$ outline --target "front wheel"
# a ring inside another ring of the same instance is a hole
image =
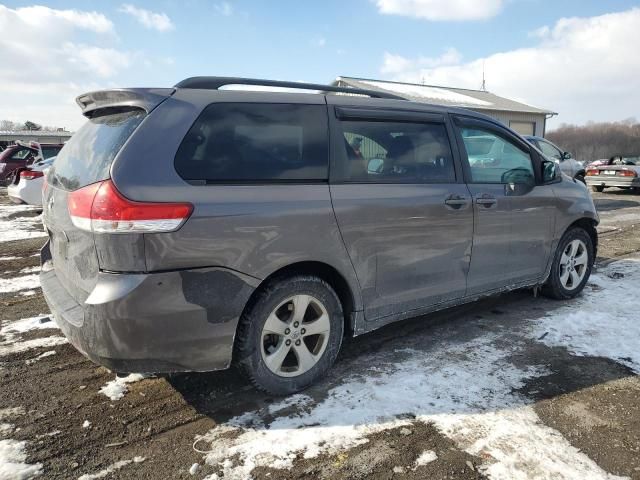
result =
[[[590,275],[594,260],[593,243],[588,233],[582,228],[576,227],[565,233],[560,242],[556,251],[548,280],[543,287],[542,291],[546,296],[557,299],[568,299],[577,296],[583,289]]]
[[[318,380],[329,370],[336,358],[341,345],[344,328],[344,320],[342,306],[334,290],[323,280],[313,276],[300,275],[273,282],[260,292],[256,300],[240,320],[236,349],[237,363],[242,371],[257,388],[274,395],[285,395],[300,391]]]

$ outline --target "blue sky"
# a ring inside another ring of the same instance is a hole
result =
[[[417,81],[478,89],[482,77],[477,63],[486,59],[488,90],[561,112],[560,121],[581,123],[591,120],[614,120],[636,115],[638,104],[601,111],[601,106],[620,101],[620,95],[596,102],[599,108],[585,109],[584,101],[593,91],[586,91],[572,102],[565,103],[562,88],[552,85],[544,90],[538,81],[525,82],[516,75],[507,82],[509,64],[500,63],[500,54],[527,51],[527,70],[521,73],[537,79],[536,58],[548,76],[557,78],[571,96],[567,83],[584,81],[588,68],[603,89],[609,84],[597,72],[608,52],[595,44],[596,52],[580,36],[601,38],[597,19],[612,13],[627,16],[610,19],[606,29],[611,50],[637,40],[632,32],[640,3],[626,0],[555,0],[478,0],[479,8],[494,9],[486,19],[481,11],[473,19],[462,9],[450,8],[459,0],[341,0],[312,1],[179,0],[109,2],[86,1],[6,2],[0,12],[0,28],[3,13],[12,25],[11,14],[28,23],[29,6],[44,5],[50,10],[31,14],[42,17],[42,25],[52,37],[47,45],[38,45],[33,33],[25,32],[21,49],[54,48],[56,44],[71,45],[57,63],[72,62],[70,75],[65,76],[54,64],[46,67],[46,77],[35,81],[27,68],[24,81],[47,84],[51,94],[57,90],[50,85],[59,82],[60,103],[66,102],[83,87],[122,86],[166,86],[192,75],[246,76],[327,83],[339,75]],[[39,120],[48,124],[58,119],[74,128],[80,123],[51,96],[29,90],[32,100],[54,105],[60,115],[41,113]],[[69,10],[102,16],[111,27],[85,28],[81,21],[67,19],[58,29],[56,12]],[[126,12],[124,4],[166,17],[162,29],[140,23],[139,17]],[[564,71],[562,57],[580,57],[582,47],[589,57]],[[0,92],[0,116],[22,121],[18,105],[2,113],[3,98]],[[6,49],[9,60],[17,57],[16,45],[9,45],[0,38],[0,59]],[[448,9],[445,19],[424,17],[439,8]],[[632,38],[616,37],[617,22],[627,25],[623,33]],[[567,30],[560,24],[571,17],[581,21]],[[21,80],[18,68],[6,82]],[[39,112],[35,104],[24,111],[33,116]],[[61,55],[59,49],[50,56]]]

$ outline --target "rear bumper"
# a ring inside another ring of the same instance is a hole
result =
[[[40,277],[45,298],[63,333],[78,350],[93,361],[116,372],[163,373],[183,371],[209,371],[227,368],[231,362],[234,338],[238,321],[244,307],[256,285],[255,279],[227,269],[213,268],[142,274],[125,274],[99,273],[98,283],[85,302],[79,303],[69,294],[53,269],[47,270],[46,265]],[[42,255],[44,261],[48,256],[45,245]]]
[[[36,179],[28,181],[21,178],[17,185],[9,185],[7,191],[9,198],[15,203],[24,203],[37,206],[42,206],[42,179]]]
[[[610,176],[598,175],[596,176],[586,176],[585,179],[587,185],[592,186],[615,187],[640,187],[640,178],[636,177],[624,177]]]

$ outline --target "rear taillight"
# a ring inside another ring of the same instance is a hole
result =
[[[136,202],[126,199],[116,188],[110,179],[99,183],[92,184],[70,193],[68,197],[68,209],[73,223],[77,228],[98,233],[158,233],[175,231],[186,221],[193,211],[193,206],[188,203],[164,203]]]
[[[32,179],[43,177],[44,175],[42,171],[24,170],[20,172],[20,176],[22,179],[29,180],[34,180]]]
[[[630,177],[636,177],[637,175],[637,173],[635,171],[623,169],[624,170],[619,170],[618,173],[619,176]]]
[[[592,176],[599,175],[599,170],[597,169],[588,169],[586,172],[586,176]]]

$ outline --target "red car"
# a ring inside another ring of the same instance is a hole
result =
[[[14,145],[8,146],[6,149],[0,152],[0,184],[6,185],[12,175],[17,169],[26,167],[32,164],[38,158],[44,159],[56,156],[63,146],[63,144],[40,144],[36,142],[26,143],[18,142]]]

